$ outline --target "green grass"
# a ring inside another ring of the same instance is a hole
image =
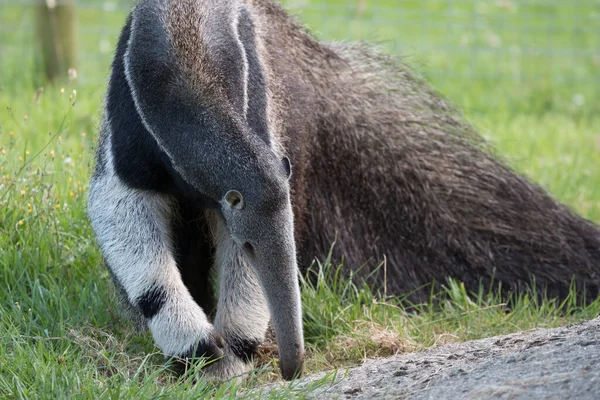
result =
[[[96,131],[110,58],[125,12],[121,10],[100,12],[84,7],[79,15],[81,59],[77,81],[56,87],[42,82],[32,42],[30,8],[0,3],[0,398],[122,398],[232,396],[242,389],[232,384],[215,387],[193,379],[193,372],[179,381],[167,371],[148,333],[137,334],[119,314],[110,294],[110,282],[85,214],[85,201]],[[395,1],[368,2],[363,13],[341,0],[330,1],[326,7],[316,0],[290,0],[286,3],[323,39],[375,39],[389,51],[403,55],[432,81],[434,86],[464,110],[467,116],[510,163],[585,217],[600,223],[600,80],[600,36],[600,2],[588,0],[576,3],[531,1],[519,2],[516,12],[496,1],[402,1],[400,8]],[[551,327],[597,316],[600,310],[598,301],[583,309],[569,301],[561,305],[551,301],[537,302],[526,296],[515,299],[509,310],[498,298],[490,295],[468,296],[459,283],[449,283],[439,306],[423,305],[409,312],[400,299],[378,298],[366,287],[357,287],[343,279],[319,279],[316,284],[303,283],[304,323],[308,349],[307,372],[357,364],[367,358],[538,327]],[[248,385],[273,379],[277,367],[268,344],[257,363],[261,370]],[[556,51],[530,54],[535,47]],[[336,267],[325,262],[322,268],[332,272]],[[273,397],[289,397],[293,392],[281,392]]]

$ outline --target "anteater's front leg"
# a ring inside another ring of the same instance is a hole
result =
[[[168,197],[157,193],[133,189],[127,186],[116,175],[106,172],[96,174],[91,183],[88,210],[91,221],[106,262],[116,283],[123,288],[129,303],[142,314],[156,343],[167,356],[188,357],[203,355],[214,358],[223,356],[223,340],[210,323],[202,309],[193,299],[183,282],[173,256],[169,228],[172,209]]]
[[[215,212],[207,212],[207,219],[212,229],[213,239],[216,246],[215,260],[219,275],[219,297],[216,317],[214,323],[217,330],[224,337],[226,345],[223,359],[207,368],[206,372],[209,376],[222,377],[241,377],[252,368],[252,358],[256,352],[259,345],[264,339],[270,317],[269,308],[258,280],[248,261],[247,250],[241,248],[232,238],[222,218]]]

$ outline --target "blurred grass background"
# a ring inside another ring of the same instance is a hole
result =
[[[598,113],[598,73],[600,66],[600,0],[561,1],[550,0],[288,0],[282,3],[320,38],[331,40],[368,40],[378,42],[391,52],[405,56],[429,77],[436,87],[466,108],[482,112],[497,110],[540,113],[557,111],[577,114]],[[108,67],[118,34],[133,1],[78,0],[78,27],[80,84],[92,87],[104,85]],[[0,56],[3,80],[22,84],[41,85],[40,76],[30,73],[38,69],[32,13],[36,0],[0,0]]]
[[[597,202],[590,200],[592,185],[586,189],[588,180],[584,175],[592,166],[586,163],[593,154],[580,155],[598,149],[600,105],[600,0],[558,1],[554,0],[288,0],[283,4],[320,38],[327,40],[364,40],[377,43],[387,51],[402,56],[407,63],[426,76],[435,88],[460,107],[485,136],[491,139],[514,166],[537,180],[560,198],[595,219],[599,218]],[[78,77],[74,85],[79,93],[79,103],[69,129],[90,134],[95,129],[112,54],[119,32],[132,1],[78,0],[77,38],[79,50]],[[38,47],[35,42],[33,12],[34,0],[0,0],[0,83],[3,88],[2,103],[11,104],[23,114],[31,111],[22,99],[33,96],[38,87],[48,86],[43,80]]]
[[[34,0],[0,0],[0,397],[41,397],[126,398],[156,395],[172,389],[160,369],[161,357],[145,356],[156,350],[149,335],[139,336],[114,312],[108,277],[85,214],[85,201],[96,133],[112,52],[132,1],[78,0],[77,33],[79,56],[76,79],[64,84],[49,84],[44,81],[33,17]],[[365,40],[378,43],[384,50],[400,56],[462,110],[512,166],[538,182],[585,217],[600,223],[600,0],[556,1],[552,0],[286,0],[285,6],[323,40]],[[359,362],[364,357],[420,348],[451,340],[459,341],[538,326],[553,326],[573,320],[551,303],[537,304],[525,297],[512,311],[506,311],[496,298],[470,299],[458,284],[449,288],[450,301],[438,309],[423,308],[418,316],[399,311],[397,302],[380,303],[367,288],[348,288],[349,281],[320,282],[316,287],[305,286],[303,295],[310,370]],[[208,388],[191,383],[177,387],[180,395],[201,397]],[[597,315],[599,304],[572,315],[589,318]]]

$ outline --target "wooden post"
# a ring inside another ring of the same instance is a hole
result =
[[[357,7],[357,15],[359,15],[359,16],[363,14],[366,8],[366,0],[358,0]]]
[[[76,68],[77,55],[76,36],[76,0],[38,0],[39,4],[36,7],[36,23],[37,41],[41,51],[43,65],[46,77],[52,81],[68,79],[68,72],[69,68]]]

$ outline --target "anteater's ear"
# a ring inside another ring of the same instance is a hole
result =
[[[288,180],[289,179],[291,178],[292,170],[291,164],[289,158],[286,156],[285,155],[282,159],[282,164],[287,175],[286,175]]]

